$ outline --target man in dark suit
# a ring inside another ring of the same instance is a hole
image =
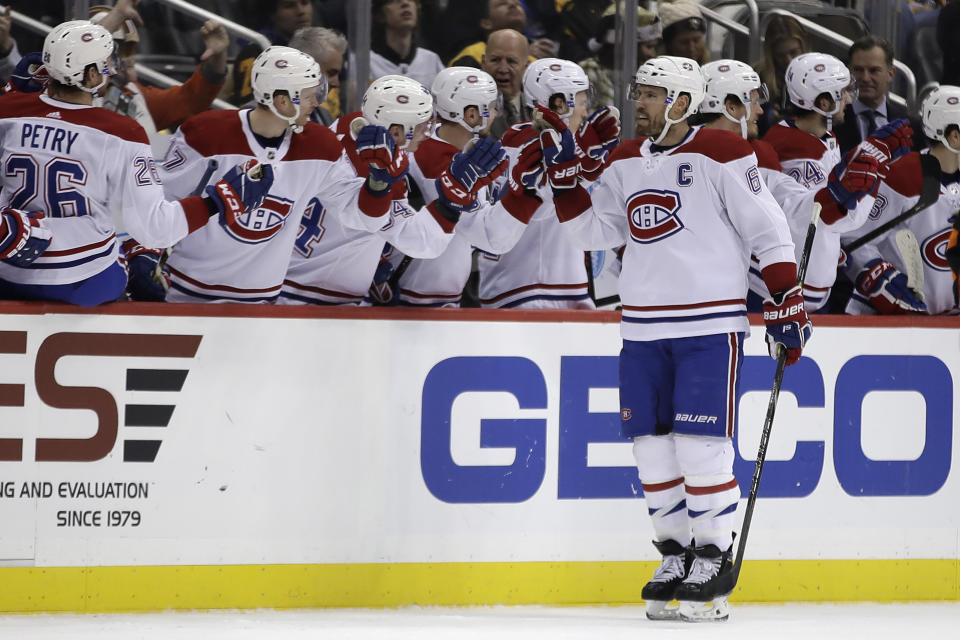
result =
[[[859,97],[846,107],[844,121],[834,129],[843,156],[877,129],[896,119],[908,118],[914,131],[914,150],[925,147],[922,132],[922,126],[918,118],[910,116],[905,107],[888,99],[887,91],[894,78],[893,49],[887,40],[873,36],[866,36],[854,42],[848,51],[848,64],[856,81],[859,92]]]

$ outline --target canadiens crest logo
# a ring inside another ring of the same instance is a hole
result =
[[[722,73],[729,72],[730,70],[730,66],[726,64],[725,64],[718,66],[718,71]]]
[[[396,97],[396,101],[401,104],[405,104],[409,103],[409,97],[406,95],[401,94]]]
[[[93,40],[94,38],[93,34],[89,32],[85,32],[87,33],[82,34],[81,39],[84,42],[89,42]]]
[[[471,75],[466,76],[466,81],[469,83],[477,83],[479,78],[475,75]]]
[[[562,70],[562,66],[558,63],[554,63],[549,66],[549,69],[552,71],[558,72]]]
[[[267,196],[259,208],[245,213],[238,219],[241,228],[224,227],[230,235],[241,242],[248,244],[259,244],[270,240],[282,230],[284,223],[290,212],[293,201],[274,196]]]
[[[921,254],[924,262],[934,269],[946,272],[950,270],[946,255],[947,244],[952,230],[948,228],[933,234],[921,242]]]
[[[959,98],[955,96],[952,96],[947,98],[946,102],[951,105],[956,105],[960,102],[960,98]]]
[[[680,197],[676,192],[653,189],[649,189],[632,194],[627,201],[627,209],[631,236],[634,241],[645,244],[656,242],[664,239],[682,230],[684,226],[677,214],[681,205]]]
[[[632,416],[632,412],[630,408],[624,408],[622,409],[621,410],[621,419],[622,421],[626,421],[630,420]]]
[[[275,62],[275,66],[278,68],[283,69],[287,67],[288,66],[288,62],[284,59],[280,59]]]
[[[826,68],[824,64],[821,63],[814,66],[814,71],[820,73],[824,72]]]

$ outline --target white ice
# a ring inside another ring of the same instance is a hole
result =
[[[841,604],[732,605],[732,618],[724,623],[649,622],[640,607],[519,607],[407,608],[388,610],[331,610],[172,612],[137,614],[33,614],[0,616],[0,637],[4,640],[292,640],[320,638],[342,640],[465,640],[494,638],[498,640],[583,639],[616,640],[661,640],[706,638],[710,640],[815,640],[828,639],[909,640],[923,637],[944,639],[960,637],[960,602],[899,604]]]

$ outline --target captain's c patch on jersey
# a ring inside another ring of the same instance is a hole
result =
[[[632,194],[627,200],[627,208],[631,238],[637,242],[646,244],[656,242],[666,238],[680,231],[684,226],[677,214],[681,206],[680,198],[677,192],[653,189],[648,189]]]

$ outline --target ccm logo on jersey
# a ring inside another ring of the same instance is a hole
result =
[[[638,243],[652,243],[666,238],[682,230],[684,226],[677,215],[681,205],[680,197],[676,192],[653,189],[649,189],[632,194],[627,200],[627,208],[631,238]]]
[[[951,232],[950,227],[932,235],[925,239],[921,244],[921,252],[924,262],[933,268],[939,271],[949,271],[950,269],[948,262],[945,257],[947,245]]]
[[[224,227],[231,236],[244,243],[251,244],[258,244],[270,240],[280,232],[291,210],[293,201],[274,196],[267,196],[259,208],[241,215],[237,218],[240,227],[236,229],[232,227]]]

